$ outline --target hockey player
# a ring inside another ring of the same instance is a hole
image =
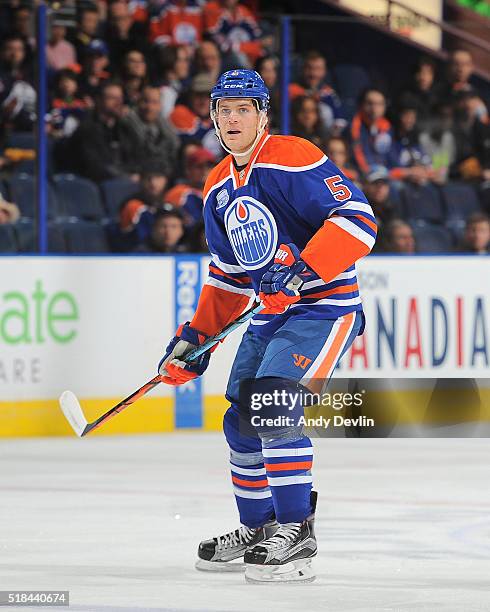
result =
[[[225,326],[247,307],[251,297],[259,296],[266,309],[255,317],[244,335],[232,367],[226,395],[231,405],[224,417],[224,432],[230,448],[231,475],[242,527],[199,544],[197,568],[214,571],[233,571],[244,567],[236,562],[243,557],[248,582],[310,582],[315,576],[310,562],[317,552],[314,524],[316,495],[312,490],[312,443],[295,420],[292,425],[252,428],[252,435],[240,426],[251,411],[239,384],[246,379],[294,393],[311,381],[328,380],[341,356],[365,327],[354,262],[371,251],[377,231],[373,213],[363,193],[314,145],[298,137],[270,136],[267,129],[268,90],[258,73],[248,70],[233,70],[222,74],[211,93],[211,114],[220,143],[229,154],[211,171],[204,189],[204,215],[206,235],[212,259],[193,320],[179,327],[158,367],[163,381],[177,386],[203,374],[209,362],[209,352],[190,364],[185,362],[186,353]],[[292,404],[285,409],[285,414],[295,414]]]

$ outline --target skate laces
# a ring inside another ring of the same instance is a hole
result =
[[[279,529],[268,539],[260,543],[260,546],[264,546],[268,549],[275,549],[280,548],[289,543],[295,540],[295,539],[300,533],[302,523],[286,523],[284,524],[280,524]]]
[[[217,543],[218,549],[222,550],[231,547],[238,546],[243,544],[247,544],[254,536],[257,530],[243,525],[240,528],[222,536],[217,537]]]

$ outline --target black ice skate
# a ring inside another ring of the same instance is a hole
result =
[[[281,524],[275,533],[266,540],[252,547],[249,547],[244,556],[246,581],[252,583],[301,583],[312,582],[316,577],[311,566],[311,560],[317,553],[317,545],[314,530],[314,516],[317,494],[313,491],[311,495],[312,514],[301,523],[291,523]]]
[[[258,528],[250,528],[243,525],[234,531],[212,539],[201,542],[198,549],[198,560],[195,567],[199,570],[206,571],[225,572],[242,571],[246,568],[243,562],[243,557],[246,549],[263,541],[273,535],[275,531],[279,528],[279,524],[273,519],[262,527]]]

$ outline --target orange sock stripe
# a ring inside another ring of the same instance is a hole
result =
[[[268,486],[268,482],[267,479],[256,481],[250,481],[241,479],[234,476],[232,476],[232,479],[233,483],[244,487],[251,488],[263,488]]]
[[[264,463],[266,470],[271,472],[274,471],[302,470],[307,470],[311,469],[312,465],[312,461],[303,461],[305,462],[278,463],[274,464],[268,463]]]

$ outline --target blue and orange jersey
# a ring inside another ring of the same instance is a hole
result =
[[[179,209],[184,213],[186,225],[192,225],[198,222],[202,219],[203,203],[203,191],[186,184],[178,184],[165,193],[165,201],[170,204]]]
[[[343,129],[347,124],[345,110],[340,99],[334,89],[327,84],[323,84],[317,89],[313,90],[299,83],[291,83],[288,88],[288,95],[291,100],[304,95],[312,97],[318,102],[319,106],[320,117],[324,125],[329,128],[335,125]]]
[[[350,129],[350,134],[354,161],[362,174],[367,175],[373,166],[383,166],[389,169],[390,177],[395,180],[403,179],[404,170],[399,164],[399,155],[396,149],[393,131],[391,124],[388,119],[383,117],[370,124],[364,119],[362,113],[358,113],[353,117]]]
[[[177,104],[169,116],[169,121],[172,126],[179,137],[185,141],[187,139],[198,139],[202,141],[208,132],[214,129],[211,119],[202,119],[197,115],[188,107],[182,104]]]
[[[203,28],[203,19],[202,8],[198,2],[183,2],[174,1],[165,6],[160,15],[151,19],[149,31],[150,42],[162,45],[190,45],[195,46],[202,40]]]
[[[213,38],[223,52],[233,51],[245,54],[253,64],[263,53],[262,45],[260,39],[262,33],[252,12],[245,6],[239,4],[231,11],[217,2],[212,0],[203,8],[204,31]]]
[[[354,262],[372,250],[376,236],[376,224],[373,212],[364,194],[315,145],[301,138],[290,136],[273,136],[263,134],[244,172],[239,175],[230,155],[223,159],[210,173],[204,189],[204,219],[208,244],[212,257],[209,273],[193,323],[199,329],[207,333],[214,333],[240,309],[246,307],[250,298],[258,295],[261,278],[273,262],[275,252],[281,243],[294,243],[300,249],[302,258],[316,274],[301,289],[301,300],[280,315],[258,315],[252,320],[250,329],[260,335],[271,335],[288,317],[333,319],[362,309]]]

